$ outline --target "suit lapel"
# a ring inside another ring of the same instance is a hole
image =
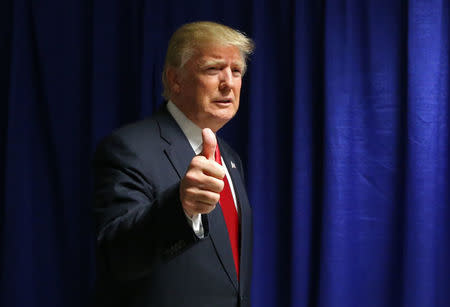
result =
[[[179,126],[164,106],[158,113],[156,117],[159,125],[161,139],[165,142],[164,150],[165,154],[176,171],[180,179],[184,176],[191,161],[195,154],[188,140]]]
[[[238,170],[234,169],[233,175],[230,175],[235,185],[235,190],[239,200],[238,200],[240,207],[240,254],[240,293],[248,293],[248,291],[242,288],[249,284],[249,281],[251,269],[250,264],[251,266],[252,248],[251,249],[252,241],[252,230],[251,211],[245,189],[244,184]]]
[[[228,171],[230,175],[238,204],[238,206],[240,213],[240,280],[239,285],[241,293],[245,293],[243,287],[248,284],[248,279],[250,276],[251,255],[252,251],[251,246],[252,227],[251,218],[251,211],[245,189],[245,186],[242,180],[238,166],[238,161],[234,161],[231,154],[227,151],[227,147],[222,145],[222,142],[218,139],[221,152]],[[230,246],[230,242],[228,237],[228,233],[226,233],[230,259],[234,278],[236,279],[236,274]]]
[[[212,242],[222,264],[230,280],[237,291],[238,291],[238,284],[237,275],[234,263],[227,227],[224,218],[223,213],[219,204],[218,203],[216,207],[212,212],[208,214],[209,226],[209,234]]]

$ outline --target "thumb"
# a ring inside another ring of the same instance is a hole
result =
[[[203,151],[202,149],[201,155],[205,156],[208,160],[214,160],[214,155],[217,143],[217,141],[215,135],[212,131],[212,130],[208,128],[204,128],[202,131],[203,147]]]

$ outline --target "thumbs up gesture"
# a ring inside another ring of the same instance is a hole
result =
[[[202,130],[203,148],[203,149],[200,155],[205,157],[206,159],[210,160],[215,161],[214,153],[217,145],[217,141],[214,133],[208,128],[206,128]]]
[[[220,198],[220,193],[223,189],[224,185],[223,179],[225,175],[223,167],[215,161],[214,156],[215,149],[217,145],[217,141],[214,133],[208,128],[202,129],[203,149],[201,154],[193,158],[186,174],[182,179],[180,185],[180,198],[184,211],[191,217],[197,214],[206,214],[212,211],[215,207]]]

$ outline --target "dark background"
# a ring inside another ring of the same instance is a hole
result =
[[[162,103],[160,75],[168,39],[172,32],[183,23],[196,20],[213,20],[238,28],[253,37],[257,45],[244,81],[240,112],[221,133],[241,155],[246,166],[248,192],[254,210],[255,230],[253,306],[394,307],[450,307],[449,104],[449,0],[366,0],[180,1],[1,0],[0,8],[0,307],[88,306],[94,281],[94,238],[91,214],[91,158],[97,141],[121,125],[148,116]]]

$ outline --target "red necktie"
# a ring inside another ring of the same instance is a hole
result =
[[[223,178],[224,184],[224,188],[220,194],[220,198],[219,202],[222,210],[227,227],[229,235],[233,256],[237,274],[239,280],[239,223],[237,211],[235,206],[230,187],[229,183],[226,176]],[[218,145],[216,147],[215,158],[216,162],[222,165],[221,157]]]

